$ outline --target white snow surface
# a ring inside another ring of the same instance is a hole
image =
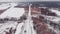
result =
[[[4,4],[0,5],[0,10],[3,10],[9,8],[7,7],[11,7],[7,4]]]
[[[56,13],[59,17],[60,15],[60,11],[59,10],[51,9],[50,10],[50,11]]]
[[[9,32],[10,28],[12,28],[14,30],[16,27],[18,23],[17,22],[9,21],[5,23],[0,23],[0,34],[6,34],[4,33]],[[7,28],[8,28],[8,29],[7,30]]]
[[[23,15],[25,11],[24,12],[24,8],[17,8],[11,7],[11,8],[7,10],[3,13],[0,15],[0,18],[4,18],[8,16],[9,17],[16,17],[17,18]]]
[[[24,23],[19,23],[16,29],[16,30],[15,34],[20,34],[22,30],[21,29]]]
[[[14,21],[7,21],[6,23],[0,23],[0,34],[6,34],[6,32],[9,32],[10,28],[13,28],[13,31],[15,28],[18,28],[16,29],[16,33],[15,34],[18,34],[21,31],[21,28],[23,23],[19,23],[19,24],[17,22]],[[25,11],[24,8],[14,8],[14,6],[17,6],[14,4],[11,5],[11,8],[8,9],[9,9],[2,13],[0,16],[0,18],[5,18],[5,17],[16,17],[17,18],[21,17],[24,14]],[[0,6],[1,8],[0,10],[6,9],[7,7],[9,7],[9,6],[4,6],[4,7],[3,6]],[[17,26],[17,24],[19,25]],[[4,7],[6,7],[4,8]],[[18,31],[20,31],[18,32]]]

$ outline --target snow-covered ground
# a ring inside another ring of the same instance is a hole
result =
[[[24,25],[24,22],[20,23],[19,23],[16,29],[16,30],[15,34],[20,34],[22,30],[22,26]]]
[[[9,6],[10,8],[9,4],[4,4],[0,5],[0,10],[3,10],[8,8]]]
[[[3,13],[0,15],[1,18],[8,17],[6,16],[11,17],[16,17],[17,18],[23,15],[25,11],[24,12],[24,8],[17,8],[11,7],[11,8],[7,10]]]
[[[56,13],[58,17],[59,15],[60,17],[60,11],[56,9],[49,9],[50,11]]]
[[[56,16],[53,16],[41,15],[42,16],[46,19],[55,23],[59,24],[60,22],[60,17]]]
[[[7,8],[10,7],[9,9],[5,11],[5,12],[0,15],[0,18],[10,17],[14,17],[18,18],[22,16],[23,15],[25,11],[24,8],[15,8],[13,7],[17,5],[13,4],[12,3],[11,7],[10,6],[6,6],[2,5],[0,6],[0,10],[6,9]],[[8,33],[11,28],[14,29],[18,28],[17,29],[15,34],[17,34],[18,31],[21,30],[21,27],[22,23],[17,24],[19,23],[18,22],[12,21],[8,21],[4,23],[0,23],[0,34],[6,34],[7,31]],[[18,26],[17,27],[17,25],[18,25]],[[20,30],[18,30],[18,29],[19,29]]]
[[[7,7],[17,6],[17,3],[7,3],[5,4],[1,4],[0,6],[0,10],[3,10],[9,8]]]
[[[8,21],[5,23],[0,23],[0,34],[3,34],[5,32],[9,32],[10,28],[12,28],[14,30],[16,27],[18,23],[13,21]]]
[[[13,4],[10,6],[7,5],[7,6],[2,5],[4,6],[0,6],[0,10],[7,9],[5,8],[12,7],[10,8],[0,15],[0,18],[10,17],[14,17],[18,18],[22,16],[25,12],[24,8],[14,8],[16,7],[13,7],[17,5]],[[5,34],[7,31],[8,33],[11,27],[14,31],[15,28],[16,30],[15,34],[20,34],[21,30],[22,25],[23,27],[24,21],[23,23],[19,23],[19,25],[17,22],[13,21],[8,21],[5,23],[0,23],[0,34]],[[30,33],[29,32],[32,32],[30,31],[34,32],[32,31],[34,29],[30,30],[31,28],[32,27],[27,25],[33,25],[31,23],[29,24],[30,23],[26,23],[31,21],[27,20],[25,24],[25,28],[28,32],[29,34],[32,34]],[[48,16],[45,17],[49,19],[47,20],[53,21],[57,23],[60,23],[57,21],[60,21],[60,18]],[[59,17],[60,15],[60,11],[52,9],[51,8],[51,12],[53,12],[57,14]],[[48,27],[49,28],[55,31],[55,32],[59,33],[59,31],[57,32],[57,30],[56,30],[48,24],[47,23]],[[37,14],[36,16],[32,15],[32,16],[37,17]],[[23,31],[25,31],[24,28]],[[28,29],[29,30],[27,30],[27,29]],[[36,33],[35,32],[35,34],[36,34]]]
[[[60,20],[60,17],[52,16],[46,16],[47,20],[54,21],[52,22],[57,22],[57,24]]]

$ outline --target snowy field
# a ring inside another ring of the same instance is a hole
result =
[[[15,7],[17,4],[15,4],[14,3],[13,4],[11,3],[11,5],[8,4],[2,4],[2,5],[0,5],[0,10],[7,9],[8,7],[11,7],[0,15],[0,18],[6,18],[6,17],[15,17],[15,18],[19,18],[24,15],[25,12],[24,8],[17,8]],[[20,34],[21,33],[21,28],[22,28],[22,26],[24,25],[24,22],[19,23],[17,21],[7,21],[3,23],[0,23],[0,34],[6,34],[6,32],[9,32],[9,30],[12,28],[12,31],[13,33],[12,34]],[[49,9],[51,12],[54,12],[55,14],[57,14],[58,17],[55,17],[55,16],[44,16],[47,20],[49,20],[49,21],[53,21],[54,23],[56,23],[56,24],[60,24],[60,11],[54,9]],[[27,21],[25,21],[26,23],[25,23],[25,29],[28,31],[28,33],[32,31],[30,29],[31,27],[27,25],[31,25],[33,27],[32,24],[31,24],[32,22],[30,24],[26,22],[31,22],[29,21],[30,18],[29,17]],[[54,26],[52,26],[48,24],[47,25],[49,29],[51,29],[58,33],[58,34],[60,33],[60,31],[58,30],[58,28],[54,29]],[[33,17],[37,17],[37,15],[32,15]],[[13,32],[13,30],[15,30],[16,29],[15,33]],[[33,28],[32,28],[33,31]],[[29,29],[27,30],[27,29]],[[24,30],[23,30],[24,31]],[[28,30],[29,30],[29,31]]]
[[[9,6],[10,8],[9,4],[4,4],[0,5],[0,10],[3,10],[8,8]]]
[[[0,18],[5,18],[5,17],[16,17],[17,18],[21,17],[24,14],[25,11],[24,11],[24,8],[14,8],[14,6],[16,6],[15,4],[12,4],[11,6],[8,5],[8,4],[2,4],[2,5],[0,5],[0,10],[2,10],[8,8],[8,7],[11,7],[0,15]],[[15,29],[17,28],[16,33],[15,34],[17,34],[17,32],[20,27],[20,31],[22,26],[22,24],[18,25],[18,22],[15,21],[6,21],[5,23],[0,23],[0,34],[6,34],[6,32],[9,32],[10,29],[12,28],[13,31]],[[17,26],[19,26],[17,27]],[[21,26],[20,26],[21,25]],[[14,33],[13,34],[14,34]]]

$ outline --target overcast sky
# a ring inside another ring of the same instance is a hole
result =
[[[0,2],[26,2],[37,1],[60,1],[60,0],[0,0]]]

